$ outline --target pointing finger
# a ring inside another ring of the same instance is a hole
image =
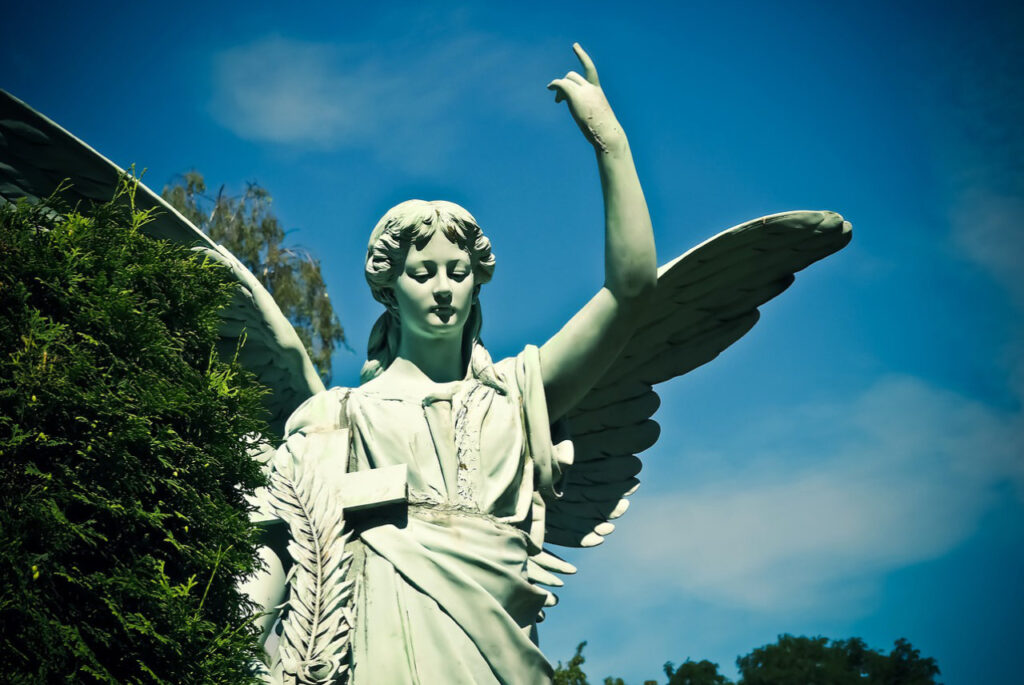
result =
[[[578,42],[573,44],[573,50],[583,66],[585,76],[587,81],[594,85],[600,85],[597,71],[593,62]]]

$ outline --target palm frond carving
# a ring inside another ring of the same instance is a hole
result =
[[[352,554],[344,550],[350,534],[343,534],[344,525],[343,506],[330,487],[317,477],[314,469],[296,469],[290,464],[282,464],[271,472],[269,490],[271,507],[290,526],[291,536],[287,549],[294,563],[288,575],[289,597],[274,672],[281,674],[282,685],[340,685],[348,680],[349,635],[352,625],[352,581],[347,579]]]

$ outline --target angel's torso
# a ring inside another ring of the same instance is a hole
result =
[[[352,436],[349,469],[362,470],[404,464],[408,467],[410,501],[415,504],[474,511],[512,522],[522,521],[528,511],[533,482],[527,470],[522,408],[519,394],[513,386],[505,393],[472,377],[465,380],[438,386],[425,395],[363,388],[349,390],[345,408]],[[506,360],[496,365],[498,371],[511,370],[513,360]]]

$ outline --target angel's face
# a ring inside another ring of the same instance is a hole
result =
[[[430,338],[454,337],[460,339],[473,302],[475,281],[471,256],[437,229],[425,243],[411,245],[403,269],[395,281],[393,287],[403,331],[407,330],[415,335]]]

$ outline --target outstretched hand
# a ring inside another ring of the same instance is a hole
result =
[[[592,60],[578,43],[574,43],[573,49],[582,66],[585,77],[574,71],[570,71],[562,78],[552,80],[546,88],[555,91],[555,102],[566,101],[573,117],[584,135],[597,151],[607,153],[627,144],[625,135],[614,114],[600,85],[597,71]]]

